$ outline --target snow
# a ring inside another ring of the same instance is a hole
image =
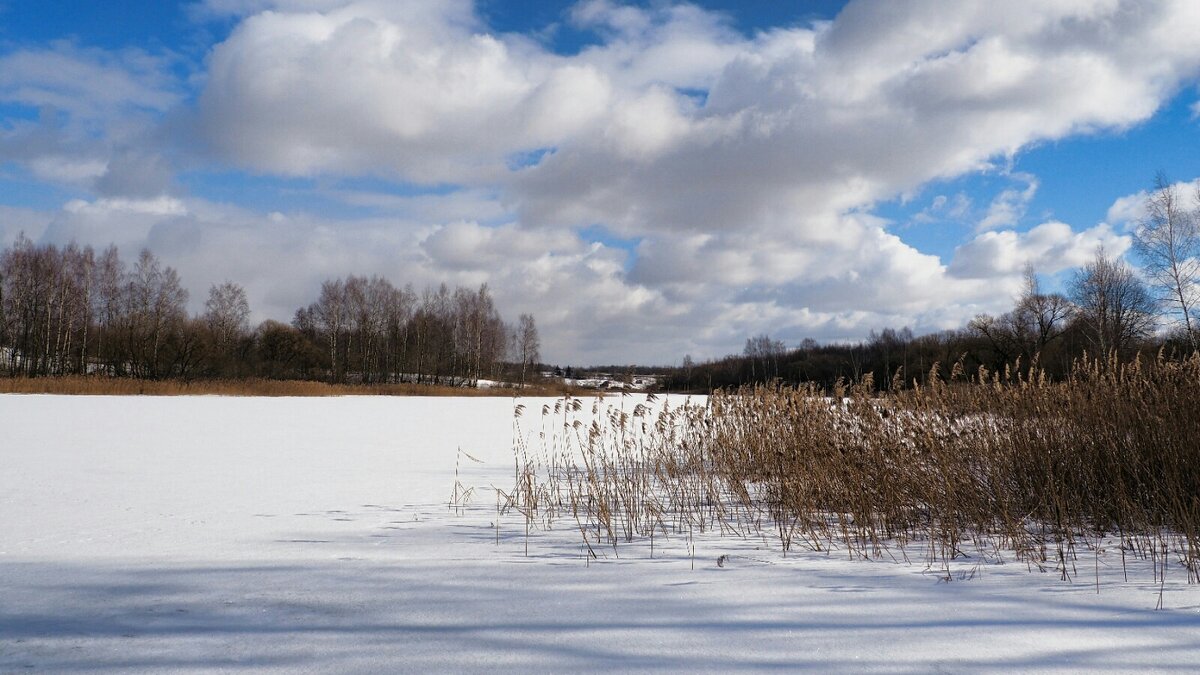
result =
[[[652,388],[657,384],[657,377],[651,376],[638,376],[631,378],[631,382],[627,382],[622,378],[609,375],[595,377],[583,378],[562,378],[562,382],[569,387],[597,390],[619,390],[635,392],[642,392]]]
[[[527,558],[520,517],[496,518],[493,487],[512,486],[512,398],[384,398],[67,397],[0,395],[0,672],[200,672],[221,670],[351,672],[664,670],[680,672],[810,668],[825,671],[1190,670],[1200,659],[1200,588],[1172,569],[1163,588],[1164,611],[1155,611],[1159,590],[1147,565],[1133,565],[1126,583],[1116,551],[1081,558],[1070,582],[1015,562],[965,561],[949,583],[917,563],[848,560],[835,554],[792,551],[785,559],[771,542],[699,539],[694,554],[680,542],[628,545],[588,563],[571,528],[531,534]],[[448,508],[458,463],[461,483],[476,489],[465,511]],[[547,401],[523,401],[532,412]]]

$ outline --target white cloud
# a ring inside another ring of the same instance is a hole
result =
[[[562,62],[522,41],[476,32],[462,19],[462,3],[419,3],[424,11],[377,2],[353,2],[321,12],[266,12],[246,18],[226,41],[214,49],[209,61],[209,80],[200,102],[201,127],[216,150],[224,156],[253,169],[300,175],[328,172],[395,172],[409,180],[429,183],[469,178],[501,169],[510,153],[549,145],[588,122],[609,104],[606,77],[582,65]]]
[[[1026,186],[1022,189],[1011,188],[1003,190],[990,204],[987,213],[976,226],[976,231],[981,232],[1016,226],[1021,218],[1025,215],[1028,205],[1036,194],[1039,184],[1037,177],[1027,174],[1017,174],[1012,177],[1026,182]]]
[[[969,216],[973,205],[973,199],[963,192],[958,192],[952,198],[942,194],[937,195],[931,200],[929,205],[910,218],[911,223],[922,224],[934,223],[945,220],[956,222],[963,221]]]
[[[607,38],[603,44],[585,49],[577,58],[611,75],[621,88],[634,90],[661,85],[682,88],[707,89],[712,85],[722,68],[744,50],[745,38],[730,28],[724,15],[703,10],[692,4],[660,4],[645,8],[617,4],[608,0],[589,0],[578,4],[572,9],[572,18],[579,27],[600,31]]]
[[[31,157],[28,161],[28,165],[33,174],[42,179],[55,183],[78,184],[85,184],[96,180],[106,173],[108,165],[104,160],[98,158],[83,156],[69,156],[54,154],[48,154]]]
[[[871,327],[910,325],[916,330],[956,326],[977,312],[1005,310],[1027,260],[1049,273],[1085,261],[1099,242],[1116,252],[1128,245],[1118,226],[1131,204],[1115,204],[1107,224],[1080,231],[1058,221],[1019,231],[1038,179],[1013,173],[1026,186],[1001,192],[979,219],[977,234],[946,260],[914,248],[871,212],[876,204],[973,171],[1006,171],[1021,150],[1045,141],[1128,128],[1145,120],[1200,72],[1200,5],[1186,0],[963,1],[950,12],[940,0],[852,1],[834,21],[744,36],[724,16],[689,5],[632,6],[599,0],[577,4],[569,18],[600,42],[564,56],[524,36],[490,32],[468,0],[207,0],[195,7],[198,16],[235,17],[236,27],[210,54],[190,123],[170,130],[201,134],[211,159],[254,173],[318,177],[317,192],[379,215],[360,219],[312,216],[280,207],[281,218],[192,199],[153,201],[169,190],[157,149],[102,133],[103,143],[38,144],[45,173],[111,190],[57,215],[49,236],[111,237],[151,244],[199,285],[226,278],[244,280],[258,308],[283,319],[327,276],[378,272],[399,281],[491,284],[506,311],[537,313],[550,359],[673,361],[686,350],[703,357],[734,351],[746,335],[767,331],[780,339],[862,337]],[[93,88],[50,77],[30,88],[0,80],[0,91],[27,101],[92,97],[110,115],[157,115],[177,104],[172,86],[135,62],[74,54],[126,93],[111,102]],[[397,196],[366,189],[320,188],[320,178],[382,176],[410,183],[456,186],[450,193]],[[968,195],[946,195],[925,212],[929,219],[967,220],[972,209]],[[636,244],[635,253],[583,240],[579,231],[595,226]],[[53,164],[53,156],[88,160]],[[137,195],[128,186],[154,184]]]
[[[0,101],[20,104],[36,108],[47,107],[67,112],[76,120],[107,120],[132,111],[165,111],[181,101],[181,94],[165,71],[163,58],[138,50],[125,50],[118,52],[82,48],[67,42],[55,42],[48,48],[19,50],[0,56]]]
[[[1106,222],[1127,232],[1133,232],[1141,221],[1147,217],[1146,204],[1149,194],[1148,190],[1143,190],[1136,193],[1117,198],[1107,211]],[[1169,186],[1183,199],[1186,206],[1200,206],[1200,178],[1191,181],[1174,183]]]
[[[1069,268],[1081,266],[1092,259],[1098,246],[1103,246],[1111,255],[1122,255],[1131,245],[1131,237],[1116,234],[1108,224],[1104,223],[1078,233],[1065,223],[1052,221],[1037,226],[1026,232],[1017,232],[1012,230],[984,232],[968,243],[956,249],[949,271],[956,277],[985,279],[1019,274],[1026,264],[1032,264],[1039,273],[1052,274]]]
[[[384,173],[419,182],[494,180],[501,177],[508,155],[597,137],[626,158],[644,159],[698,128],[693,100],[676,89],[708,89],[719,75],[722,67],[741,53],[745,42],[718,16],[685,4],[646,10],[595,2],[577,7],[574,14],[584,25],[611,28],[610,40],[572,57],[557,56],[522,36],[488,34],[465,2],[421,3],[399,12],[393,3],[360,0],[344,2],[273,2],[273,10],[250,14],[210,56],[208,80],[200,102],[200,127],[219,155],[253,169],[299,175],[327,172]],[[240,13],[262,3],[217,3],[211,10]]]
[[[439,227],[421,242],[421,247],[438,268],[450,270],[472,270],[483,272],[502,269],[518,261],[534,260],[544,255],[577,253],[582,248],[578,239],[568,233],[554,233],[548,236],[542,233],[526,231],[512,225],[488,227],[472,222],[455,222]]]
[[[69,213],[76,214],[89,214],[93,215],[113,213],[121,215],[127,214],[159,217],[183,215],[187,213],[187,209],[181,200],[165,196],[159,196],[154,198],[144,199],[106,198],[91,203],[84,200],[73,200],[64,205],[64,210]]]
[[[39,179],[57,184],[99,189],[103,194],[149,196],[164,191],[170,180],[171,169],[158,154],[154,132],[163,116],[185,100],[182,86],[170,72],[174,57],[132,49],[107,51],[59,41],[45,47],[19,49],[0,56],[0,103],[38,110],[36,119],[19,119],[0,125],[0,161],[16,161]]]
[[[584,139],[565,147],[518,183],[529,218],[543,222],[626,221],[634,210],[652,227],[679,214],[689,227],[710,231],[724,227],[780,226],[771,203],[799,205],[793,215],[822,214],[890,198],[934,178],[949,177],[990,165],[994,159],[1036,142],[1094,129],[1119,129],[1147,118],[1184,78],[1194,75],[1200,52],[1185,36],[1200,24],[1196,9],[1187,4],[1163,5],[1160,12],[1135,13],[1116,3],[1075,5],[1032,3],[1019,7],[963,2],[950,14],[938,3],[854,3],[827,29],[778,31],[742,43],[740,54],[719,73],[705,106],[691,117],[708,123],[650,166],[632,165],[609,147]],[[1128,20],[1125,30],[1100,29],[1118,20]],[[1146,51],[1149,36],[1159,41]]]

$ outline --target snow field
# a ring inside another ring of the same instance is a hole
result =
[[[1029,573],[1024,564],[977,559],[960,563],[950,584],[919,564],[849,561],[835,554],[795,551],[784,558],[772,542],[698,537],[694,553],[681,541],[657,541],[653,559],[646,541],[598,551],[607,557],[589,563],[581,553],[579,534],[565,522],[526,539],[522,519],[514,513],[497,520],[493,487],[512,487],[512,399],[495,398],[297,398],[0,396],[0,672],[215,672],[646,671],[713,672],[808,668],[824,671],[1098,671],[1191,670],[1200,659],[1200,588],[1187,585],[1182,569],[1164,584],[1165,611],[1154,611],[1158,588],[1147,565],[1133,565],[1125,583],[1117,551],[1080,558],[1077,577],[1065,583],[1053,572]],[[466,509],[449,509],[458,461],[460,483],[476,489]],[[545,400],[524,401],[533,417]],[[458,448],[483,461],[480,465],[460,457]],[[1102,581],[1097,595],[1093,563]]]

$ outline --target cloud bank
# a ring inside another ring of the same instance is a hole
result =
[[[793,344],[802,338],[851,339],[888,324],[926,330],[958,326],[978,311],[1000,311],[1010,304],[1026,261],[1051,274],[1087,260],[1098,243],[1118,252],[1129,246],[1126,232],[1107,224],[1046,222],[1022,229],[1026,208],[1039,186],[1036,175],[1015,176],[1026,185],[1002,192],[945,259],[906,243],[906,232],[875,214],[877,204],[913,193],[929,183],[979,172],[1004,172],[1018,152],[1047,141],[1126,129],[1145,121],[1200,72],[1200,5],[1186,0],[1022,2],[853,1],[832,21],[743,35],[725,16],[682,3],[640,7],[590,0],[575,5],[563,19],[598,39],[571,53],[557,53],[533,36],[493,32],[466,0],[208,0],[195,14],[231,18],[237,25],[208,55],[201,74],[183,84],[170,78],[165,64],[146,54],[100,55],[68,46],[9,54],[0,72],[0,100],[56,109],[67,121],[29,121],[0,133],[0,152],[42,177],[85,187],[91,194],[54,215],[45,236],[149,243],[197,286],[230,278],[245,282],[258,311],[285,319],[327,275],[379,272],[399,281],[489,283],[508,313],[535,312],[550,360],[668,362],[735,351],[747,335],[765,332]],[[246,207],[177,194],[170,177],[197,167],[339,185],[325,196],[346,206],[345,215],[285,209],[276,219]],[[90,72],[79,91],[47,70]],[[370,179],[366,189],[338,184],[347,177]]]

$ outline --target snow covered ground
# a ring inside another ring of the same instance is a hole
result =
[[[512,400],[496,398],[288,398],[0,396],[0,672],[141,671],[369,672],[666,670],[690,672],[809,668],[824,671],[1192,671],[1200,661],[1200,590],[1174,569],[1163,588],[1165,611],[1153,611],[1159,595],[1147,566],[1123,580],[1117,552],[1081,558],[1077,577],[1066,583],[1054,573],[1029,573],[1024,564],[965,564],[949,584],[917,563],[860,562],[814,553],[779,554],[758,541],[700,540],[694,556],[679,542],[658,545],[653,559],[645,547],[631,546],[587,565],[576,533],[566,529],[532,534],[528,558],[524,530],[516,516],[497,520],[491,486],[511,487]],[[459,448],[484,462],[464,461],[460,481],[477,489],[472,507],[461,513],[448,509]]]

